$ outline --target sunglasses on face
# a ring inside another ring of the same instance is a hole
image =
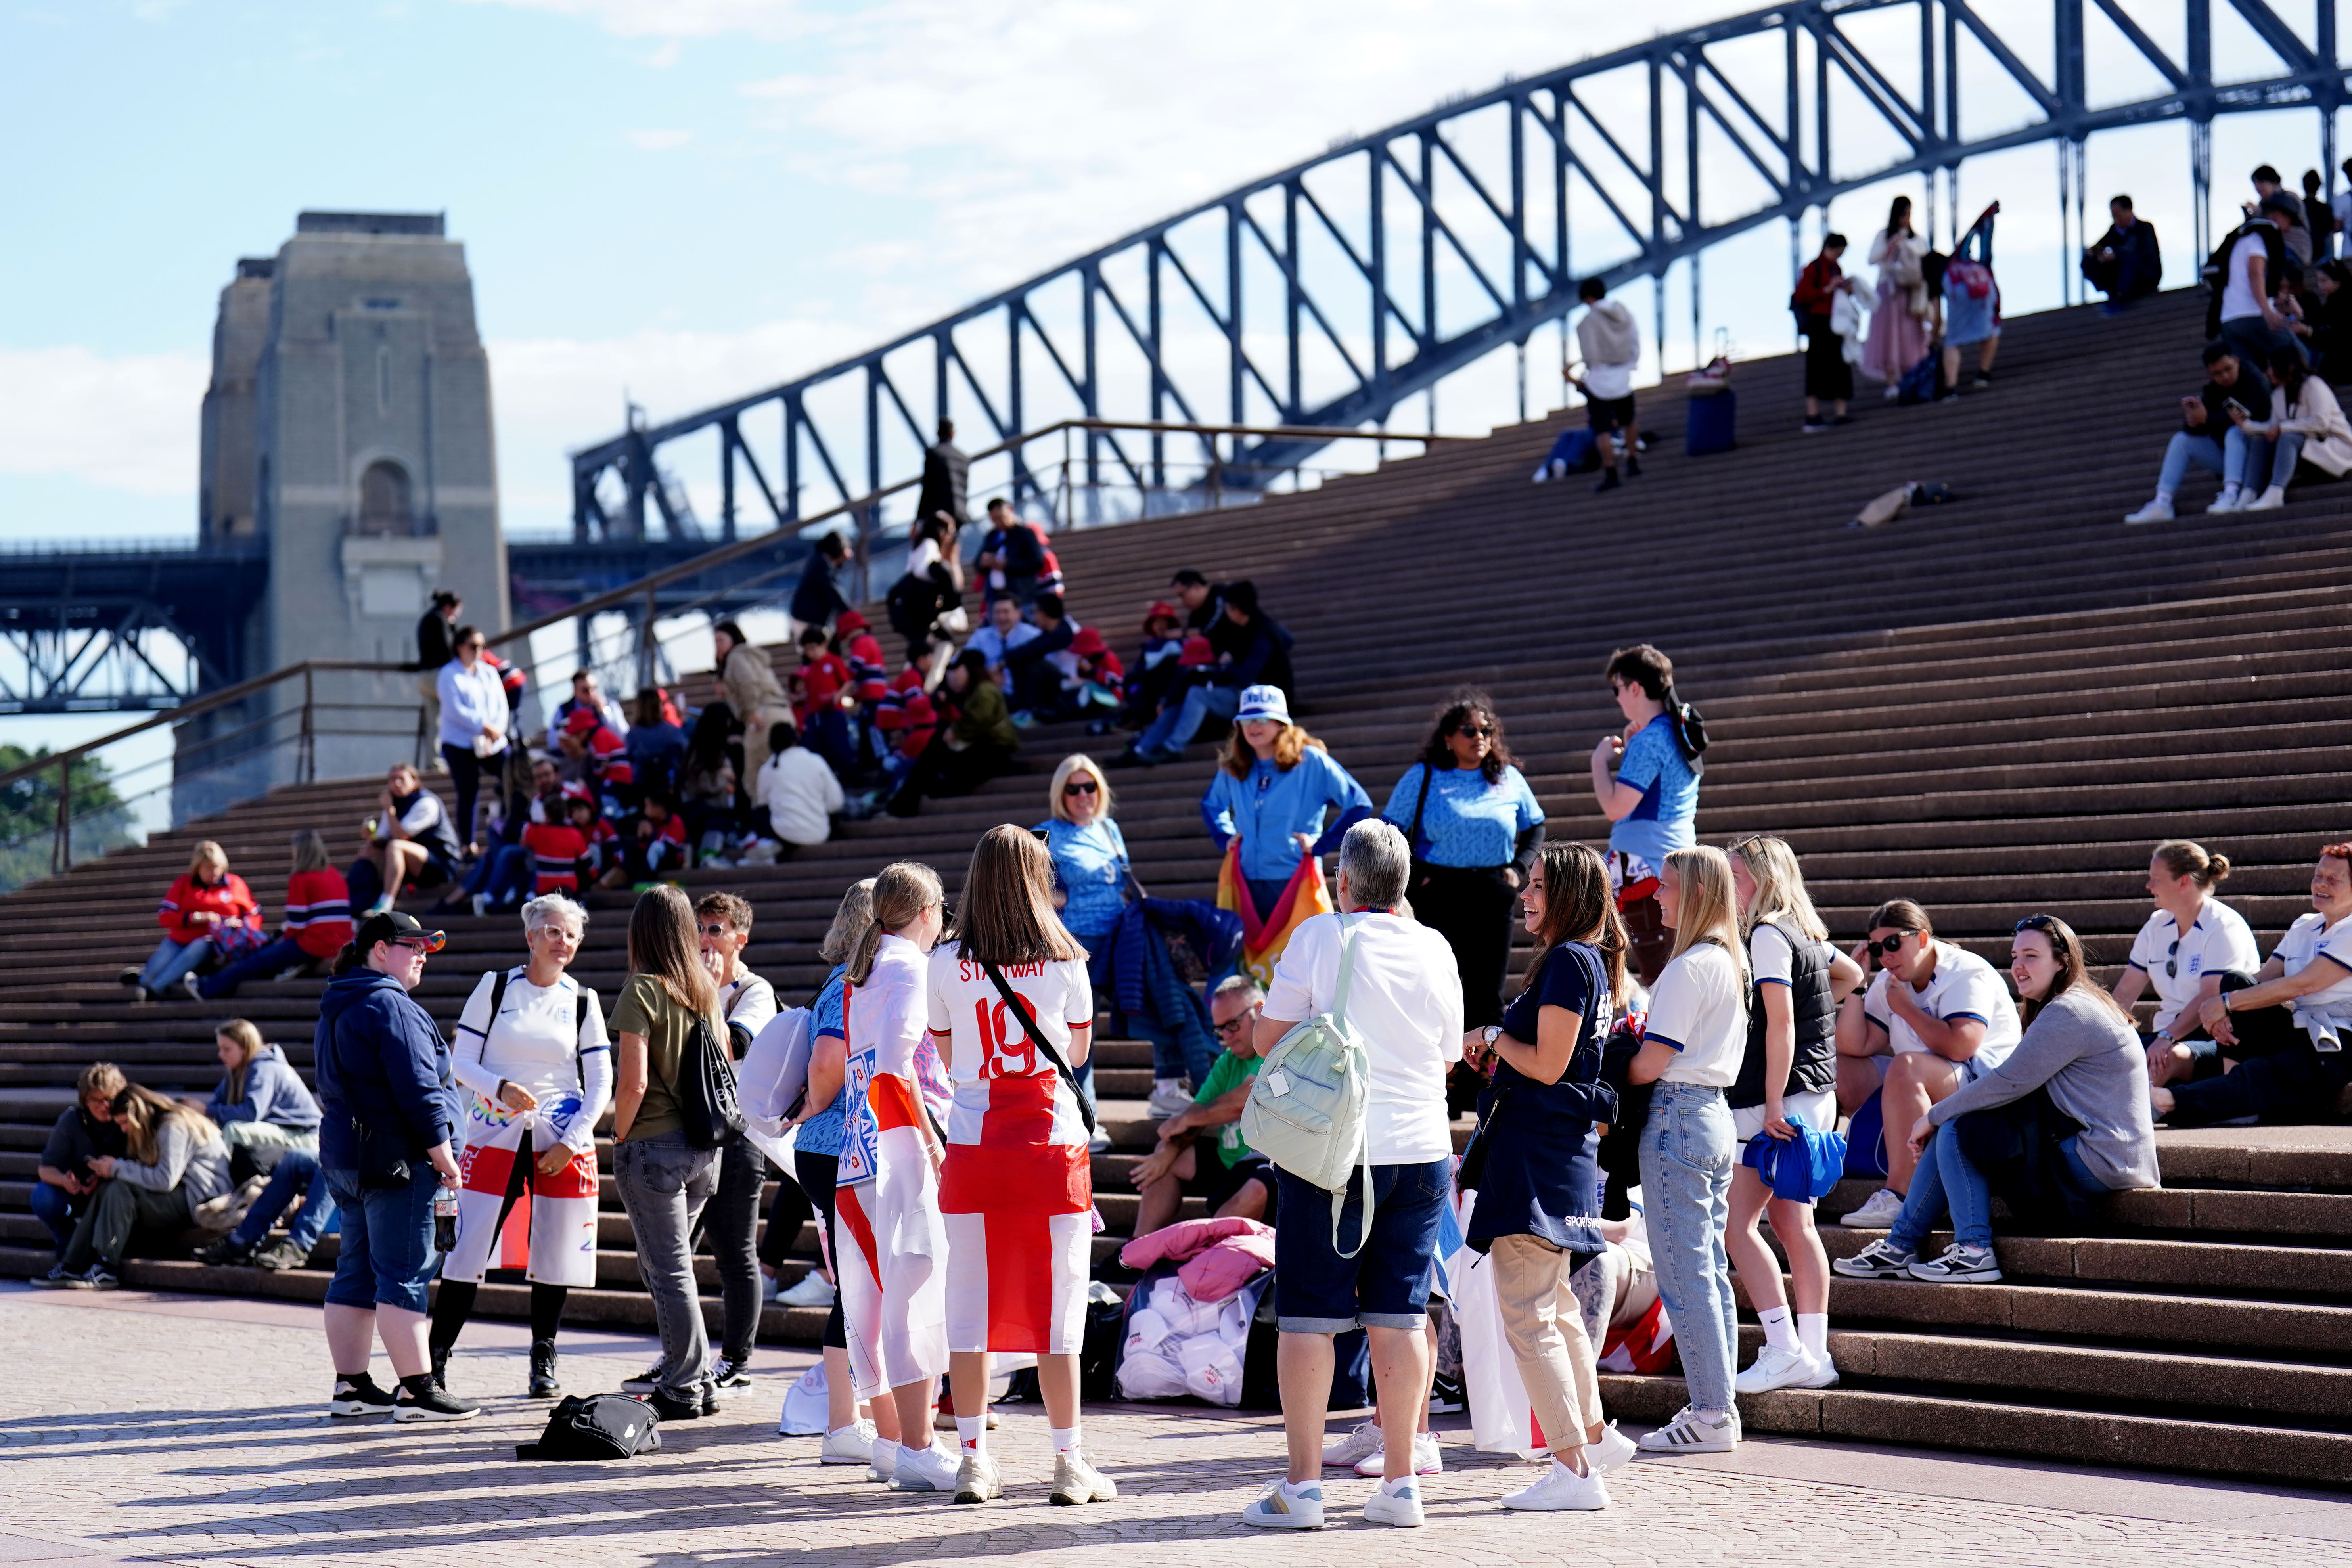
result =
[[[727,924],[717,922],[701,925],[701,934],[716,939],[730,934],[732,928]]]
[[[1222,1037],[1236,1034],[1251,1021],[1252,1014],[1246,1010],[1235,1017],[1214,1026],[1216,1034]]]
[[[1490,723],[1464,723],[1454,732],[1475,739],[1492,739],[1496,732],[1496,726]]]
[[[1098,784],[1090,778],[1072,780],[1065,785],[1063,793],[1066,799],[1082,795],[1094,795],[1099,793]]]
[[[1918,933],[1911,931],[1900,931],[1885,939],[1866,940],[1863,945],[1865,951],[1874,958],[1882,956],[1891,957],[1899,951],[1906,939]]]

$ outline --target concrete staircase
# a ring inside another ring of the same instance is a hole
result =
[[[1682,458],[1678,400],[1649,394],[1644,419],[1660,438],[1643,477],[1610,497],[1527,482],[1559,416],[1254,508],[1059,538],[1076,614],[1123,647],[1175,566],[1256,580],[1266,605],[1298,635],[1299,716],[1383,802],[1447,689],[1472,680],[1492,691],[1555,835],[1601,840],[1585,757],[1618,721],[1599,670],[1611,647],[1642,639],[1666,647],[1714,734],[1698,826],[1710,841],[1769,830],[1795,843],[1832,932],[1849,941],[1881,898],[1916,897],[1948,936],[2000,962],[2019,914],[2050,910],[2082,930],[2111,975],[2147,910],[2139,882],[2153,842],[2186,835],[2227,853],[2239,868],[2223,891],[2270,942],[2297,911],[2315,846],[2341,835],[2352,637],[2339,607],[2352,571],[2352,488],[2318,489],[2283,511],[2205,521],[2193,489],[2181,522],[2126,531],[2117,519],[2146,497],[2178,392],[2195,386],[2198,301],[2173,296],[2118,321],[2078,310],[2011,322],[1997,387],[1939,408],[1864,407],[1853,427],[1801,437],[1794,361],[1759,361],[1736,373],[1748,424],[1736,454]],[[2118,1197],[2085,1237],[2003,1237],[2004,1284],[1964,1289],[1839,1280],[1832,1302],[1840,1388],[1746,1401],[1749,1426],[2319,1482],[2352,1479],[2352,1130],[2334,1126],[2160,1134],[2166,1190]],[[219,839],[274,917],[288,834],[315,826],[349,843],[377,787],[365,781],[284,790],[0,900],[0,1271],[46,1268],[45,1237],[25,1208],[35,1153],[82,1062],[106,1056],[157,1087],[203,1091],[213,1082],[209,1007],[127,1005],[112,973],[152,947],[152,906],[198,837]],[[823,979],[814,949],[845,883],[895,858],[929,860],[954,888],[980,828],[1044,816],[1045,775],[1066,751],[1117,746],[1067,729],[1031,732],[1024,773],[906,822],[868,822],[779,868],[689,873],[688,890],[740,888],[759,910],[751,963],[796,1001]],[[1210,767],[1204,745],[1184,765],[1112,775],[1138,874],[1156,895],[1207,896],[1216,865],[1195,809]],[[1116,1149],[1095,1162],[1110,1253],[1134,1215],[1124,1172],[1150,1144],[1148,1049],[1104,1040],[1097,1077]],[[457,919],[419,994],[446,1025],[482,970],[520,955],[513,921]],[[573,1294],[582,1319],[649,1324],[625,1216],[607,1190],[597,1289]],[[161,1258],[133,1262],[134,1285],[320,1297],[325,1275],[212,1269]],[[307,1069],[317,983],[251,985],[234,1005]],[[1961,500],[1871,532],[1843,526],[1869,496],[1910,479],[1947,479]],[[621,982],[625,899],[602,894],[575,974],[608,995]],[[1679,1379],[1615,1378],[1611,1408],[1634,1421],[1664,1417],[1682,1400]],[[819,1315],[771,1309],[769,1338],[813,1340]],[[522,1288],[493,1283],[483,1310],[520,1312]],[[1828,1226],[1833,1251],[1864,1237]],[[1825,1217],[1865,1195],[1841,1189]]]

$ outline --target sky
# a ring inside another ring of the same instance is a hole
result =
[[[505,523],[518,533],[561,528],[568,517],[567,449],[613,434],[631,397],[658,418],[779,380],[875,343],[1171,211],[1445,100],[1738,8],[1735,0],[0,0],[0,131],[11,151],[0,280],[0,550],[45,538],[190,538],[194,527],[198,416],[218,294],[239,257],[273,253],[304,207],[440,211],[467,248],[491,363]],[[2056,304],[2063,274],[2047,144],[1972,163],[1962,174],[1962,205],[2003,199],[2002,281],[2011,311]],[[1786,351],[1789,235],[1756,234],[1710,258],[1702,341],[1722,327],[1737,353]],[[2165,236],[2168,277],[2190,275],[2184,130],[2166,124],[2092,142],[2091,189],[2133,188]],[[2308,115],[2225,120],[2214,132],[2217,204],[2226,212],[2252,163],[2315,163],[2318,136]],[[1507,353],[1441,389],[1440,428],[1475,433],[1518,416]],[[2031,64],[2048,61],[2049,0],[1986,0]],[[2094,19],[2093,78],[2141,92],[2117,34]],[[1888,185],[1842,201],[1830,221],[1864,237],[1882,222]],[[2262,66],[2228,7],[2215,7],[2218,60]],[[2178,40],[2179,0],[2125,0],[2160,42]],[[1687,285],[1673,283],[1668,367],[1689,363]],[[1986,124],[2013,111],[1994,89],[1969,89],[1963,110]],[[1558,405],[1557,374],[1535,375],[1532,412]],[[2281,0],[2280,12],[2308,36],[2314,0]],[[35,738],[88,732],[61,721]]]

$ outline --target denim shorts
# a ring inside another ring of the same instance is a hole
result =
[[[1354,1258],[1341,1258],[1333,1244],[1331,1193],[1282,1170],[1276,1219],[1277,1261],[1275,1285],[1278,1330],[1287,1332],[1339,1333],[1361,1325],[1418,1330],[1426,1318],[1441,1214],[1452,1180],[1451,1156],[1422,1163],[1371,1166],[1374,1211],[1370,1235]],[[1353,1246],[1362,1219],[1360,1175],[1349,1191],[1339,1221],[1339,1245]]]
[[[327,1302],[370,1310],[381,1304],[423,1313],[427,1310],[427,1288],[440,1259],[434,1247],[433,1199],[441,1184],[438,1173],[425,1161],[415,1160],[410,1183],[402,1189],[362,1189],[356,1171],[328,1170],[325,1176],[341,1219],[341,1238],[335,1274],[326,1291]]]

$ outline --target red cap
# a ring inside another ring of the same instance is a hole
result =
[[[564,732],[576,735],[588,733],[602,726],[601,717],[593,708],[582,707],[573,710],[565,721]]]
[[[1148,632],[1152,622],[1161,618],[1176,621],[1181,626],[1185,617],[1175,606],[1164,601],[1155,601],[1147,606],[1142,628]]]
[[[1179,668],[1196,668],[1211,666],[1217,662],[1213,647],[1206,637],[1198,635],[1186,637],[1180,650]]]
[[[1092,627],[1084,627],[1076,633],[1070,647],[1074,653],[1082,657],[1093,657],[1100,655],[1107,651],[1105,642],[1098,631]]]
[[[835,619],[835,626],[836,633],[844,636],[869,629],[869,624],[860,613],[854,609],[845,609],[839,613]]]

